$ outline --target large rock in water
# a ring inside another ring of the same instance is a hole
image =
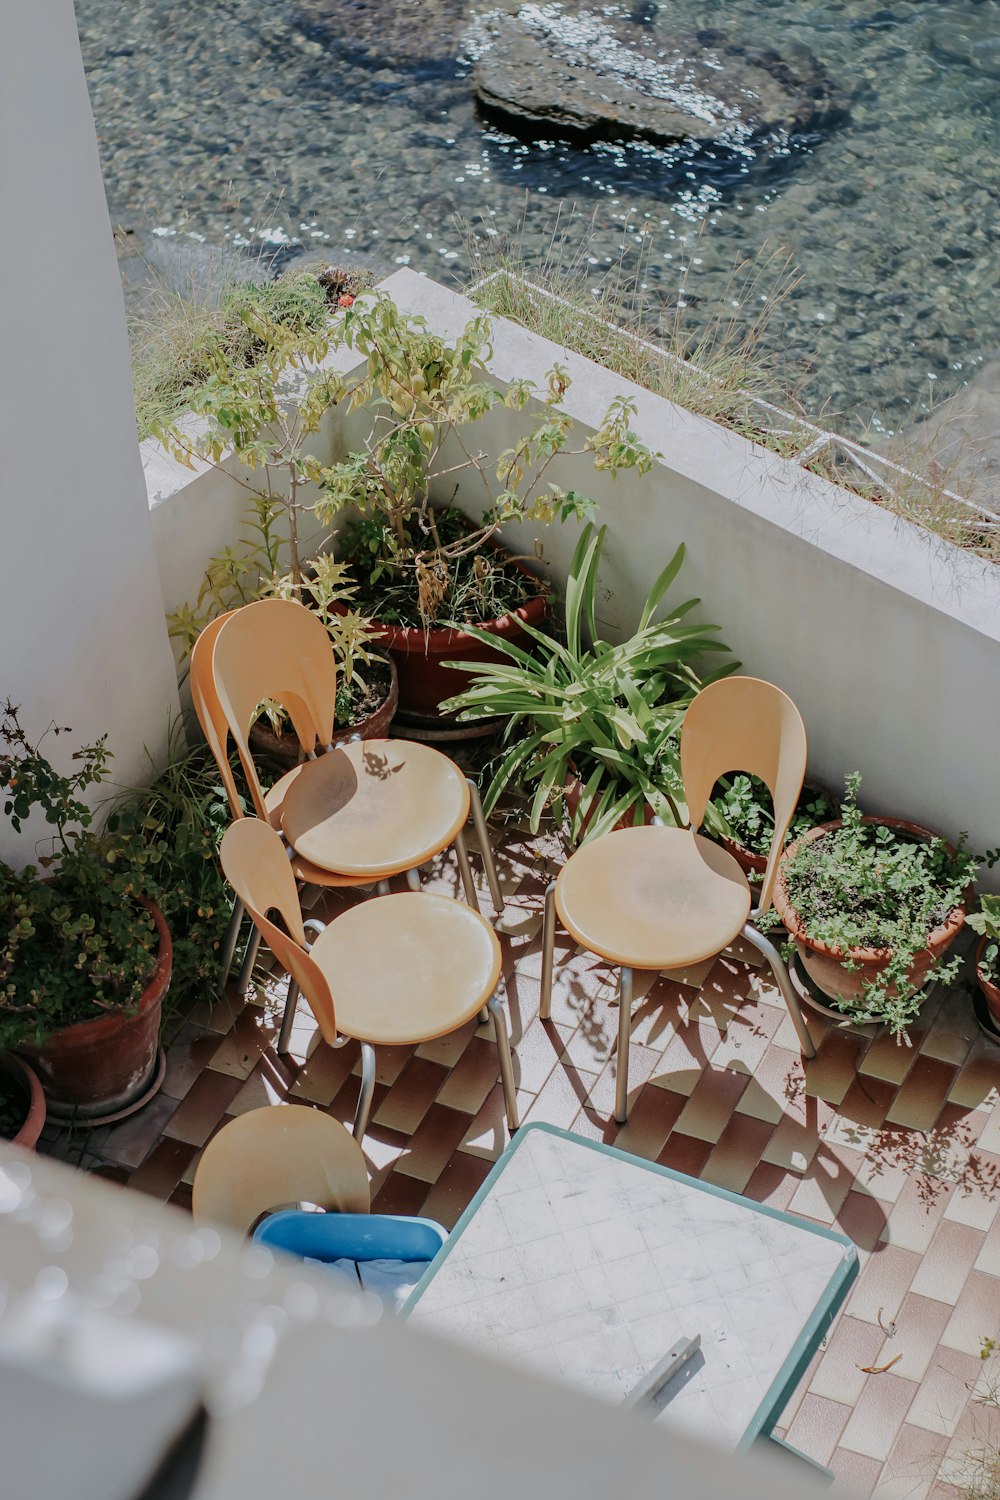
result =
[[[316,34],[326,46],[354,64],[376,70],[388,68],[418,72],[438,68],[452,69],[461,51],[461,37],[468,19],[468,0],[293,0],[292,12],[300,26]]]
[[[488,110],[505,116],[512,128],[536,136],[545,133],[610,139],[639,136],[660,142],[690,140],[741,149],[766,139],[778,143],[823,129],[839,112],[833,104],[829,83],[809,49],[790,43],[782,53],[738,41],[718,30],[703,30],[691,37],[667,38],[658,30],[607,13],[555,4],[510,4],[478,15],[470,39],[476,95]]]

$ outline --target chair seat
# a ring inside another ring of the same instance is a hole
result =
[[[333,998],[339,1032],[375,1044],[412,1044],[452,1032],[474,1016],[492,996],[499,978],[501,962],[499,942],[488,923],[470,908],[445,897],[422,893],[407,893],[373,898],[350,909],[330,924],[313,945],[310,954],[326,975]]]
[[[351,743],[303,764],[281,779],[271,794],[280,806],[280,827],[297,854],[312,864],[339,874],[374,880],[405,872],[420,865],[450,845],[467,820],[470,808],[469,788],[459,768],[442,753],[419,743],[385,739]]]
[[[649,826],[616,831],[585,845],[571,856],[558,877],[554,896],[559,917],[570,934],[589,951],[630,968],[654,970],[681,967],[720,953],[744,927],[752,905],[749,886],[736,860],[716,844],[688,830]]]
[[[289,864],[297,881],[310,885],[334,888],[354,888],[371,884],[371,878],[341,875],[313,864],[293,851]],[[291,783],[310,762],[306,762],[285,775],[265,795],[265,804],[271,824],[277,831],[281,832],[281,815],[284,797]]]

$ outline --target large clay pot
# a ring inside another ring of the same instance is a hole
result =
[[[767,856],[758,854],[744,847],[734,840],[720,835],[717,841],[729,853],[734,857],[742,870],[752,883],[760,881],[766,871],[767,863]],[[825,789],[812,782],[806,782],[803,791],[821,792],[829,798],[830,794]],[[834,803],[838,808],[840,803]]]
[[[843,826],[841,820],[834,820],[810,830],[786,849],[779,866],[773,899],[774,906],[794,942],[803,967],[819,989],[848,1012],[861,1001],[864,988],[882,973],[892,958],[891,950],[864,948],[844,950],[833,948],[807,935],[796,911],[785,890],[784,869],[799,847]],[[926,948],[917,954],[909,971],[909,982],[916,991],[923,987],[930,972],[957,937],[965,921],[966,908],[964,902],[930,935]],[[917,837],[932,839],[938,837],[930,831],[907,821],[868,816],[861,820],[866,823],[880,824]],[[847,971],[843,966],[845,959],[857,964],[857,968]]]
[[[983,995],[995,1027],[1000,1031],[1000,985],[985,974],[982,965],[985,950],[989,939],[983,935],[976,949],[975,962],[977,982]]]
[[[445,661],[479,662],[504,660],[502,653],[491,649],[461,629],[431,627],[428,631],[380,623],[378,638],[394,658],[399,678],[399,711],[401,715],[421,719],[441,718],[440,704],[460,692],[471,682],[470,674],[443,666]],[[546,615],[546,599],[540,592],[510,614],[481,623],[478,628],[499,638],[519,644],[527,639],[523,623],[539,629]],[[509,563],[521,572],[532,588],[540,587],[537,578],[517,559],[509,558]]]
[[[390,676],[390,685],[387,695],[373,713],[334,733],[332,744],[338,745],[359,734],[363,740],[386,738],[397,709],[399,693],[398,676],[394,660],[390,657],[388,661]],[[291,730],[275,733],[266,717],[262,717],[251,728],[249,738],[253,751],[278,764],[293,768],[300,761],[301,749],[298,738]]]
[[[124,1110],[144,1094],[156,1070],[162,1002],[171,981],[172,943],[164,918],[155,904],[138,897],[152,914],[159,938],[158,962],[135,1011],[108,1011],[97,1017],[55,1031],[41,1047],[25,1046],[21,1049],[41,1079],[50,1114],[85,1119]]]
[[[22,1123],[12,1139],[12,1143],[28,1149],[34,1148],[45,1124],[46,1116],[45,1097],[39,1080],[33,1069],[22,1059],[12,1053],[0,1054],[0,1070],[16,1083],[23,1095],[25,1103],[25,1115]]]

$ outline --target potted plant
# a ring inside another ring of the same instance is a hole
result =
[[[94,1118],[126,1109],[148,1091],[156,1071],[160,1015],[171,972],[171,942],[164,918],[139,885],[145,855],[141,844],[130,845],[93,828],[93,812],[80,795],[106,778],[110,754],[103,739],[76,751],[70,774],[60,774],[21,728],[17,710],[7,702],[0,725],[0,784],[6,791],[4,810],[17,832],[30,812],[39,812],[55,831],[50,852],[39,859],[42,870],[0,865],[0,1049],[20,1051],[42,1079],[50,1113]]]
[[[1000,896],[993,894],[984,894],[981,898],[981,910],[968,916],[969,926],[980,935],[975,956],[976,977],[996,1030],[1000,1033]]]
[[[25,1061],[12,1053],[0,1054],[0,1138],[29,1149],[34,1149],[45,1123],[46,1113],[44,1094],[37,1076]]]
[[[860,775],[848,776],[841,818],[808,831],[785,851],[779,866],[773,902],[808,975],[833,1004],[817,1007],[843,1024],[885,1024],[898,1040],[907,1040],[907,1028],[919,1012],[924,987],[932,976],[947,981],[957,970],[958,958],[944,959],[964,923],[969,887],[977,868],[977,858],[961,844],[956,848],[922,827],[900,820],[862,816],[857,804]]]
[[[180,643],[182,663],[205,625],[225,612],[266,597],[297,598],[315,612],[329,633],[338,671],[338,687],[335,711],[335,743],[359,733],[365,739],[385,737],[398,704],[398,686],[394,662],[370,649],[378,632],[372,622],[351,605],[357,588],[350,580],[347,566],[324,553],[300,563],[301,584],[295,585],[285,559],[287,540],[281,534],[279,511],[271,501],[259,496],[248,516],[245,535],[209,563],[197,601],[167,616],[170,635]],[[255,750],[286,767],[296,764],[301,750],[283,709],[270,702],[249,735]]]
[[[551,467],[557,456],[590,454],[597,469],[649,468],[653,457],[628,428],[634,405],[621,396],[611,403],[597,431],[579,446],[571,449],[572,421],[559,405],[570,385],[566,372],[556,365],[548,372],[543,393],[523,379],[499,390],[488,378],[486,365],[491,353],[489,318],[479,314],[452,343],[427,329],[422,318],[403,317],[387,295],[378,292],[357,302],[344,316],[337,338],[366,360],[363,373],[348,383],[342,398],[351,410],[364,407],[366,434],[359,449],[316,474],[323,492],[316,511],[328,523],[350,515],[337,541],[338,554],[349,561],[359,583],[361,608],[377,619],[400,676],[400,711],[423,719],[438,715],[443,701],[460,687],[452,662],[501,660],[500,643],[522,641],[545,617],[544,589],[522,560],[510,556],[499,546],[499,529],[510,522],[586,516],[593,503],[554,482]],[[533,397],[538,403],[534,416],[526,419],[514,446],[489,456],[476,425],[498,408],[525,414]],[[465,505],[460,509],[452,503],[461,491]]]
[[[525,625],[532,649],[525,650],[509,641],[497,642],[502,661],[451,665],[473,675],[469,686],[443,706],[463,720],[503,715],[505,748],[483,803],[488,813],[514,779],[532,790],[531,829],[536,833],[546,807],[568,808],[573,839],[595,838],[619,825],[645,821],[654,814],[676,827],[688,823],[679,760],[679,731],[687,705],[704,684],[737,669],[732,661],[705,677],[697,669],[702,657],[729,649],[713,637],[717,626],[682,623],[698,599],[677,606],[658,622],[653,617],[683,564],[682,545],[650,589],[633,636],[616,646],[599,638],[594,600],[605,530],[586,525],[570,564],[565,603],[565,643]],[[710,816],[708,825],[718,830],[718,820]]]
[[[718,814],[724,831],[718,835],[719,842],[731,853],[751,881],[760,879],[765,872],[774,829],[772,799],[765,783],[754,775],[738,774],[719,783],[713,792],[712,805]],[[799,797],[785,843],[789,844],[820,824],[838,818],[839,803],[815,783],[806,782]]]

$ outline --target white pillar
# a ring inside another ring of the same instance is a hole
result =
[[[35,0],[4,7],[0,28],[0,632],[0,695],[21,704],[24,727],[35,736],[53,719],[74,731],[58,740],[55,758],[61,765],[74,747],[107,732],[116,783],[138,783],[150,773],[145,750],[161,759],[178,702],[134,421],[125,313],[72,0]],[[30,859],[38,831],[17,840],[5,819],[0,818],[0,857]]]

